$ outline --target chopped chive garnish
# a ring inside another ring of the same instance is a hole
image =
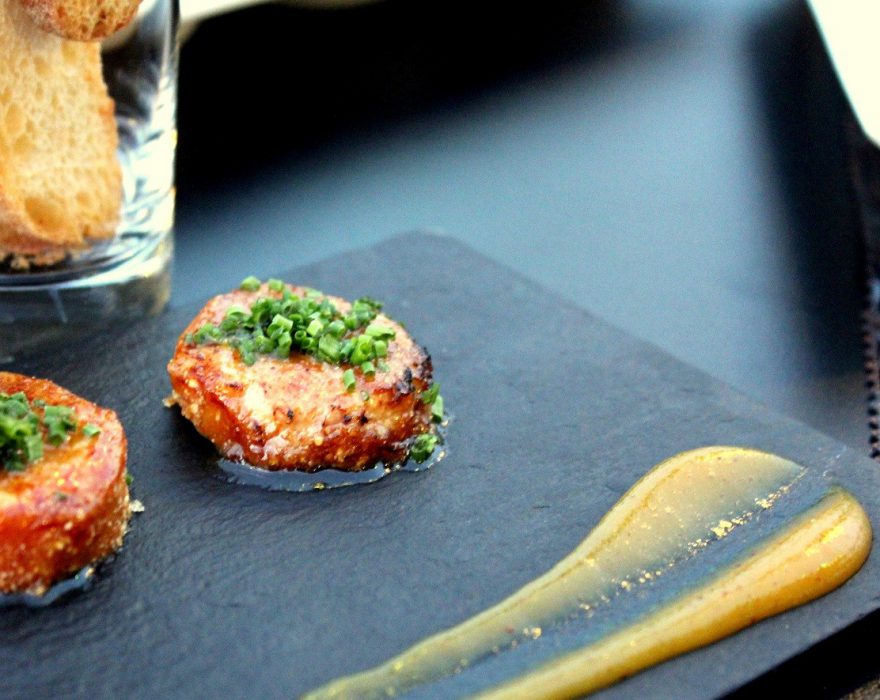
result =
[[[379,326],[375,324],[371,324],[367,330],[369,335],[377,342],[381,341],[385,342],[387,348],[387,342],[396,338],[396,332],[392,329],[387,327]]]
[[[374,322],[382,307],[382,303],[365,296],[354,301],[344,315],[319,291],[306,288],[304,298],[296,294],[280,280],[269,279],[267,285],[272,292],[282,292],[281,297],[261,297],[254,300],[249,309],[237,305],[229,307],[219,325],[207,323],[183,338],[186,344],[225,344],[234,349],[244,364],[251,365],[263,354],[285,359],[293,353],[306,353],[331,364],[347,364],[361,368],[365,375],[372,376],[377,370],[387,371],[388,365],[380,359],[388,356],[388,341],[396,336],[393,328]],[[257,277],[247,277],[241,284],[242,290],[257,291],[262,283]]]
[[[318,319],[314,319],[309,324],[306,329],[306,333],[310,336],[316,336],[322,333],[324,329],[324,324]]]
[[[359,365],[367,361],[371,357],[373,356],[371,347],[364,346],[356,343],[349,358],[349,360],[352,364]]]
[[[421,398],[424,403],[429,405],[435,402],[439,395],[439,388],[440,388],[438,383],[433,383],[429,389],[421,394]]]
[[[101,429],[93,423],[87,423],[82,428],[82,433],[87,437],[95,437],[101,433]]]
[[[429,389],[421,394],[421,398],[424,403],[431,406],[432,419],[436,422],[443,421],[444,409],[443,397],[439,394],[439,383],[433,383]]]
[[[232,319],[238,322],[243,322],[249,315],[248,311],[244,308],[238,305],[234,305],[228,308],[225,315],[227,319]]]
[[[442,422],[444,415],[444,404],[442,396],[438,395],[434,402],[431,404],[431,408],[432,418],[435,422]]]
[[[23,454],[25,458],[25,463],[29,463],[40,459],[43,455],[43,440],[42,435],[38,434],[24,436],[22,448]]]
[[[77,425],[74,415],[73,409],[67,406],[46,406],[43,410],[43,423],[46,429],[48,441],[55,446],[60,445],[66,438],[69,433],[76,429]]]
[[[422,463],[430,457],[436,447],[438,440],[438,436],[428,433],[417,435],[412,445],[410,452],[410,456],[418,463]]]
[[[197,330],[193,335],[193,342],[196,344],[204,344],[219,340],[221,333],[219,329],[210,323],[206,323]]]
[[[318,342],[318,352],[320,358],[333,363],[338,362],[341,352],[341,345],[339,340],[333,335],[328,334],[321,337]]]
[[[126,471],[125,476],[125,481],[127,486],[131,486],[134,480],[131,474],[130,473]]]
[[[183,336],[186,344],[226,344],[234,350],[245,365],[253,365],[263,354],[286,360],[292,353],[305,353],[327,363],[352,365],[342,374],[344,388],[351,393],[357,385],[353,367],[359,367],[365,377],[372,378],[376,373],[389,371],[389,365],[385,360],[389,353],[388,343],[396,337],[394,329],[375,320],[382,308],[382,303],[368,297],[355,300],[347,313],[343,314],[318,290],[304,288],[304,297],[300,297],[280,280],[272,278],[265,283],[271,292],[281,293],[281,297],[258,297],[247,309],[236,304],[227,309],[220,324],[205,323],[194,332]],[[434,384],[421,395],[422,402],[430,406],[433,420],[440,422],[443,416],[443,404],[438,385]],[[63,439],[64,421],[59,417],[48,429],[50,442]],[[241,290],[258,291],[262,284],[258,278],[251,276],[242,281]],[[423,446],[428,437],[424,437],[419,444]],[[414,454],[420,453],[414,446]]]
[[[354,390],[356,383],[354,372],[350,367],[343,373],[342,380],[346,390],[350,392]]]
[[[377,340],[387,340],[395,338],[395,333],[393,329],[373,323],[371,323],[365,330],[365,334]]]
[[[293,321],[277,312],[271,322],[267,327],[266,332],[270,338],[276,339],[282,333],[291,331],[293,327]]]
[[[0,468],[10,472],[22,471],[31,463],[40,459],[44,453],[44,446],[46,442],[56,446],[62,444],[77,428],[78,423],[73,409],[67,406],[49,405],[39,399],[30,402],[22,391],[11,395],[0,393]]]

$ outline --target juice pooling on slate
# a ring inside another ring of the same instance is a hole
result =
[[[306,698],[379,698],[423,689],[455,696],[478,694],[496,698],[539,697],[574,697],[605,687],[645,668],[727,636],[759,620],[817,598],[841,585],[861,567],[869,552],[873,531],[864,510],[850,494],[819,479],[808,479],[806,470],[791,461],[755,450],[727,447],[709,447],[682,453],[658,465],[630,489],[577,548],[551,570],[494,607],[453,628],[429,638],[374,669],[333,682],[308,694]],[[515,673],[505,664],[516,656]],[[762,517],[763,511],[773,511],[774,518]]]

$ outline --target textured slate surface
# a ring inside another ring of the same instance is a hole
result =
[[[449,457],[427,473],[399,473],[375,485],[300,495],[230,485],[209,475],[213,450],[176,412],[161,405],[169,389],[164,367],[179,332],[197,308],[175,309],[120,334],[20,363],[8,369],[47,376],[119,412],[128,432],[134,495],[146,504],[146,512],[135,518],[123,552],[90,590],[46,610],[0,609],[0,697],[292,697],[335,676],[371,666],[419,639],[483,609],[541,573],[569,552],[636,479],[668,455],[704,444],[742,444],[779,453],[844,484],[860,497],[876,523],[880,508],[880,482],[873,462],[793,421],[774,414],[700,372],[611,327],[446,237],[411,235],[283,274],[286,279],[345,296],[374,295],[430,349],[453,421]],[[760,624],[730,639],[645,672],[605,692],[603,696],[710,697],[728,692],[878,607],[880,562],[875,552],[861,573],[844,587],[814,604]]]

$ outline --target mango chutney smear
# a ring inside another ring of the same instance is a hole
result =
[[[873,530],[862,506],[848,493],[823,480],[805,480],[806,470],[787,459],[752,449],[733,447],[706,447],[682,453],[662,462],[636,483],[573,552],[546,573],[498,604],[455,627],[428,638],[376,668],[332,682],[304,696],[310,700],[329,698],[381,698],[401,695],[429,684],[447,693],[495,698],[568,698],[590,693],[663,661],[718,640],[760,620],[813,600],[840,586],[862,566],[870,550]],[[505,655],[523,655],[532,644],[535,651],[519,673],[499,675],[492,670]],[[541,642],[555,633],[580,641],[561,651]],[[594,613],[607,616],[597,632],[590,632]],[[580,638],[570,630],[573,623],[584,630]],[[480,677],[489,678],[490,687],[481,687]],[[646,596],[632,595],[641,588]]]

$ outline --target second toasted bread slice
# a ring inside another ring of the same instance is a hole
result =
[[[90,239],[109,238],[115,233],[122,198],[121,171],[116,153],[117,136],[112,103],[102,77],[99,44],[69,41],[44,32],[33,22],[18,0],[0,0],[0,259],[19,267],[56,262],[71,251],[85,247]]]

